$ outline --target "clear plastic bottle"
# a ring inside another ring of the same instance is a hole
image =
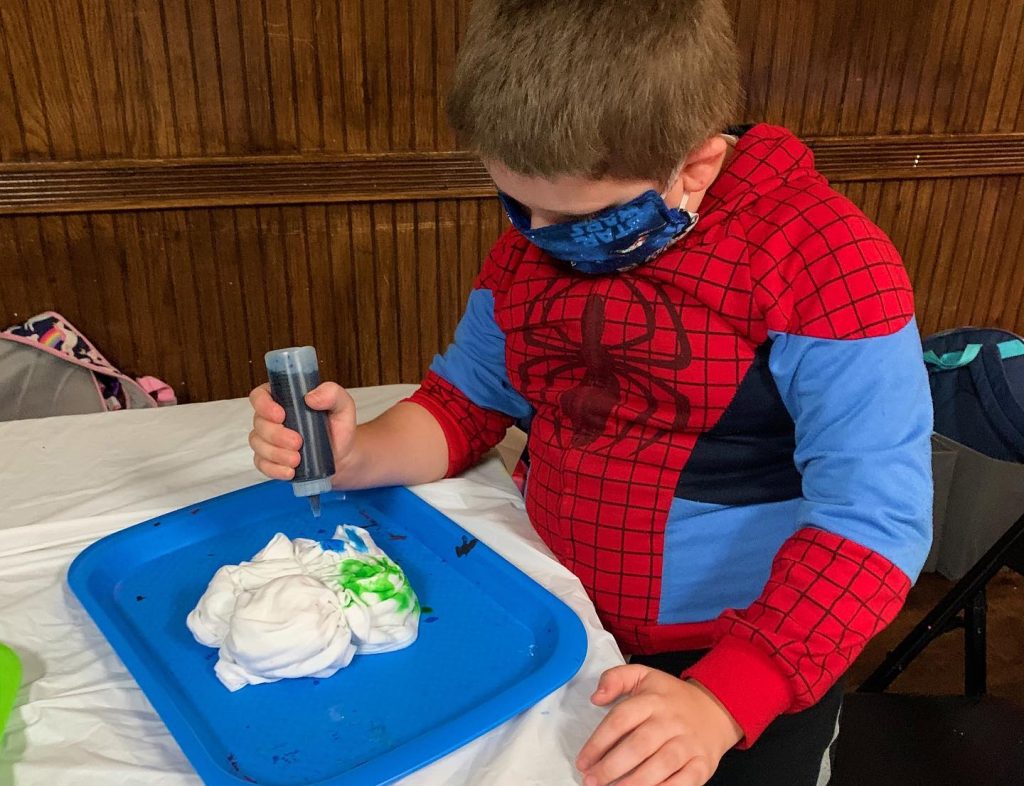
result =
[[[294,495],[308,498],[313,515],[320,517],[320,494],[331,490],[331,478],[336,470],[328,434],[326,413],[312,409],[305,403],[305,395],[320,384],[317,356],[314,347],[304,346],[273,350],[264,354],[272,397],[285,411],[285,426],[301,434],[300,463],[296,468],[292,484]]]

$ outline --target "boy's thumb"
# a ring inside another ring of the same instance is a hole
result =
[[[341,386],[334,382],[324,382],[306,394],[305,401],[310,408],[320,411],[326,411],[331,414],[342,411],[346,406],[350,398]]]

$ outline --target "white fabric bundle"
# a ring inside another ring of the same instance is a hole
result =
[[[251,685],[298,677],[328,677],[349,664],[356,653],[374,654],[400,649],[416,641],[420,611],[419,603],[402,570],[378,547],[364,529],[343,524],[334,532],[338,547],[324,549],[319,542],[300,538],[293,541],[279,532],[251,561],[220,567],[194,610],[188,616],[187,625],[199,643],[220,649],[215,671],[222,683],[232,691]]]

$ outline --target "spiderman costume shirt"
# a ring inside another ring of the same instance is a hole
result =
[[[663,253],[640,267],[600,277],[581,274],[532,245],[513,228],[501,236],[482,267],[451,345],[435,360],[414,400],[436,417],[448,440],[451,475],[475,463],[515,422],[527,426],[530,465],[525,493],[528,516],[548,547],[581,581],[624,652],[638,654],[711,648],[687,673],[712,691],[741,726],[748,748],[777,715],[810,707],[835,683],[870,638],[894,618],[925,559],[931,539],[931,403],[908,277],[890,240],[814,170],[811,151],[785,129],[758,124],[739,137],[732,158],[705,195],[696,227]]]

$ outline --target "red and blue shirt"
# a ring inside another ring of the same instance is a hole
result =
[[[745,731],[748,746],[778,714],[812,705],[831,687],[871,637],[894,618],[923,563],[931,540],[931,403],[908,276],[888,237],[814,171],[811,151],[786,130],[759,124],[739,137],[732,159],[705,194],[697,227],[661,255],[634,270],[594,277],[576,273],[510,230],[497,241],[475,283],[453,343],[435,362],[413,400],[433,414],[446,433],[452,475],[471,465],[516,422],[528,429],[527,511],[537,531],[558,558],[581,579],[603,622],[627,653],[709,648],[710,652],[687,673],[715,693]]]

